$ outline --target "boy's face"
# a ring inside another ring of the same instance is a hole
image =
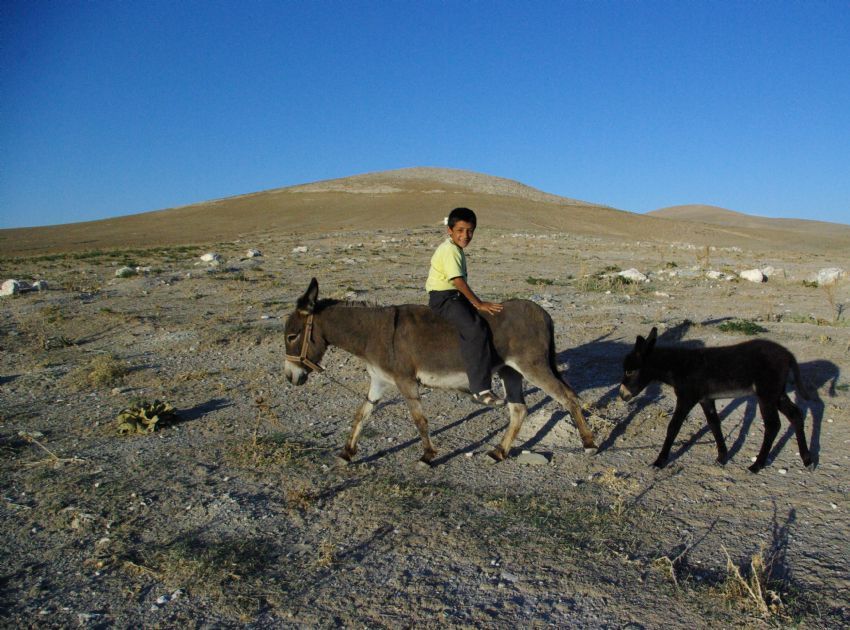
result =
[[[460,220],[455,223],[453,227],[447,227],[448,233],[451,239],[456,245],[462,249],[466,247],[471,242],[475,229],[475,225],[466,221]]]

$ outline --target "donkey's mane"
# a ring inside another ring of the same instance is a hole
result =
[[[340,306],[354,308],[385,308],[385,305],[381,305],[375,302],[338,300],[338,299],[327,298],[317,301],[314,312],[318,313],[332,306]]]

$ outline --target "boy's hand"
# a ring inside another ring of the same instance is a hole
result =
[[[493,315],[497,314],[503,310],[503,305],[499,303],[487,302],[482,302],[477,306],[477,310],[486,312]]]

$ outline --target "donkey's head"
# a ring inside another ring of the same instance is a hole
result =
[[[645,368],[647,359],[656,345],[657,333],[657,328],[653,327],[649,335],[645,340],[642,336],[637,336],[634,348],[625,358],[623,366],[624,372],[623,379],[619,388],[620,397],[627,401],[640,393],[652,381],[651,371]]]
[[[318,282],[314,277],[306,291],[298,300],[295,309],[288,317],[285,328],[285,347],[286,351],[285,376],[290,383],[297,385],[302,385],[306,382],[310,372],[323,370],[319,363],[327,348],[327,344],[319,331],[315,329],[315,317],[318,293]]]

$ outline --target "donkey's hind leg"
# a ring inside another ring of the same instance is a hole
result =
[[[808,468],[812,467],[813,461],[809,450],[807,444],[804,428],[804,417],[801,409],[790,400],[785,392],[780,396],[779,403],[779,409],[789,420],[794,427],[800,455],[804,465]]]
[[[436,457],[437,451],[434,449],[429,436],[427,419],[424,414],[419,396],[418,385],[415,380],[405,380],[396,382],[398,388],[402,395],[405,399],[412,418],[422,439],[424,451],[420,461],[430,465],[431,461]]]
[[[527,414],[527,410],[522,385],[522,375],[512,368],[505,366],[498,371],[505,387],[510,417],[510,423],[499,446],[488,453],[491,458],[497,461],[502,461],[508,457],[511,446],[515,439]]]
[[[357,452],[357,444],[362,427],[364,422],[368,420],[374,409],[392,383],[384,378],[377,372],[366,367],[372,379],[371,380],[367,398],[360,406],[357,411],[354,418],[350,435],[343,449],[339,454],[339,458],[349,463]]]
[[[579,432],[585,451],[589,452],[597,450],[592,433],[586,424],[579,397],[571,387],[556,374],[552,370],[547,364],[542,364],[521,372],[531,383],[540,388],[568,410],[573,419]]]
[[[751,472],[756,473],[763,469],[766,464],[771,448],[780,428],[780,421],[777,408],[777,404],[774,400],[759,396],[759,406],[762,417],[764,421],[764,436],[761,448],[755,462],[748,468]]]
[[[707,400],[700,403],[707,420],[708,425],[715,439],[718,453],[717,460],[718,464],[725,464],[728,455],[728,451],[722,431],[714,400]]]

